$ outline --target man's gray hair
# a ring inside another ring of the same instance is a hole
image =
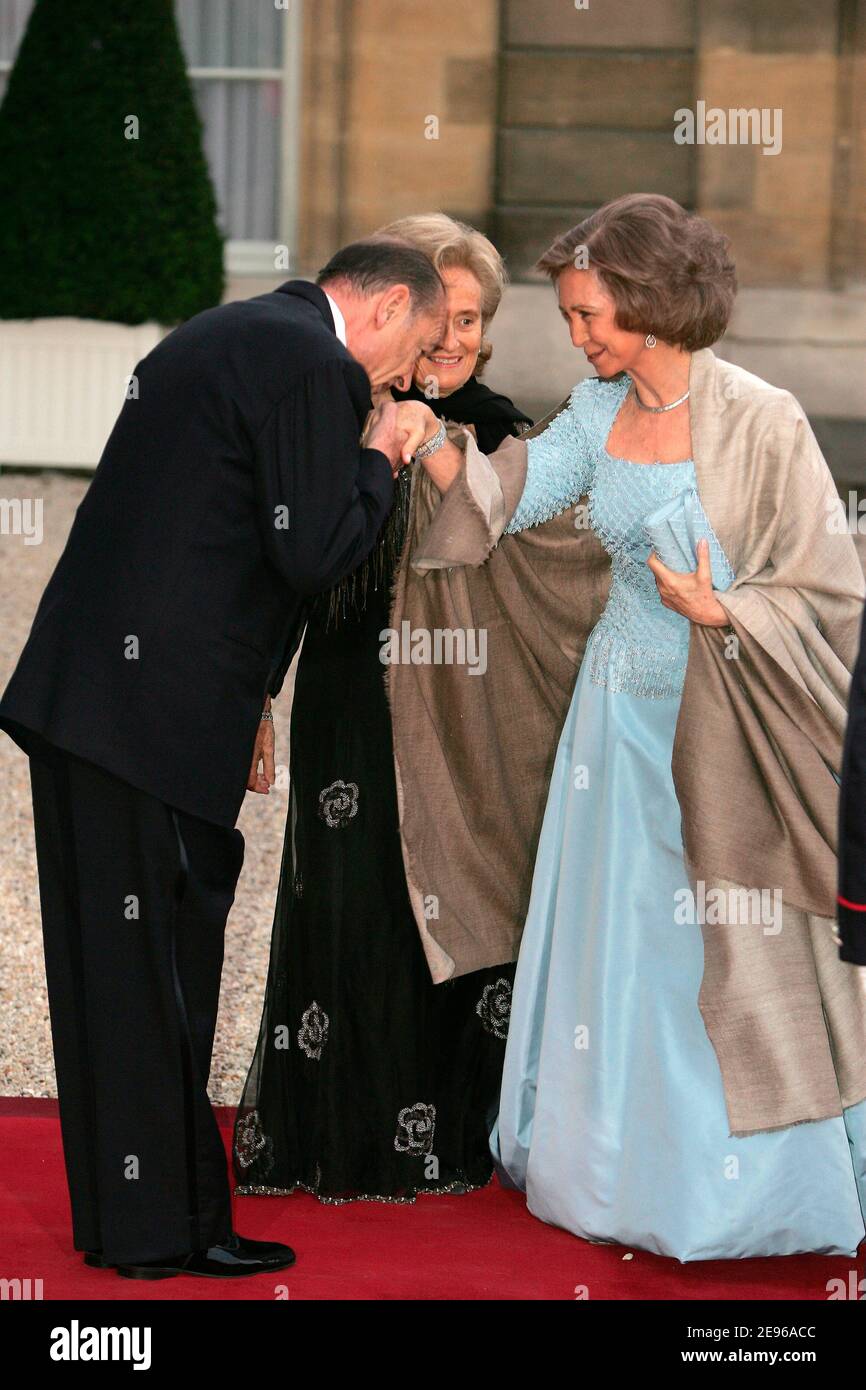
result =
[[[437,271],[425,254],[408,243],[395,238],[375,236],[351,243],[338,251],[318,274],[316,283],[321,287],[338,280],[346,282],[360,295],[370,295],[381,292],[397,284],[404,284],[409,289],[415,314],[434,312],[442,308],[444,286]]]

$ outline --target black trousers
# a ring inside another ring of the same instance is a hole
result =
[[[47,981],[62,1132],[76,1249],[100,1251],[112,1261],[159,1259],[225,1241],[232,1229],[231,1199],[224,1148],[207,1093],[223,957],[225,924],[243,862],[243,836],[177,811],[88,762],[44,745],[29,749]]]

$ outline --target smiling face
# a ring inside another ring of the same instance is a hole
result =
[[[415,365],[414,380],[419,389],[424,390],[430,386],[431,378],[438,382],[438,396],[445,396],[452,393],[467,382],[475,370],[482,343],[482,292],[480,283],[472,272],[463,268],[443,269],[441,276],[446,288],[447,316],[443,336],[432,351],[420,356]]]
[[[631,370],[648,350],[645,344],[646,334],[628,331],[618,327],[615,322],[616,306],[609,292],[593,270],[569,268],[561,272],[556,283],[560,312],[568,325],[574,346],[582,349],[590,363],[602,378],[609,378],[624,370]]]

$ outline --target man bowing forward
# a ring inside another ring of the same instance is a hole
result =
[[[0,724],[30,757],[47,982],[74,1245],[89,1263],[143,1279],[183,1273],[229,1277],[279,1269],[295,1261],[289,1246],[249,1241],[233,1232],[226,1158],[207,1092],[222,965],[224,928],[243,861],[244,841],[236,827],[266,697],[277,693],[290,657],[303,597],[335,583],[365,559],[389,510],[402,441],[392,406],[379,413],[364,448],[358,443],[374,389],[401,382],[439,340],[445,305],[442,283],[426,256],[399,242],[372,238],[339,251],[314,284],[291,280],[272,293],[205,311],[171,333],[142,361],[38,610],[25,648],[0,704]]]

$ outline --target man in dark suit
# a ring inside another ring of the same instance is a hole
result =
[[[141,362],[0,705],[0,724],[30,757],[48,991],[74,1243],[88,1262],[143,1279],[182,1273],[231,1277],[283,1268],[295,1259],[288,1246],[248,1241],[233,1232],[226,1156],[206,1091],[217,1011],[225,925],[243,860],[244,841],[236,826],[264,707],[283,681],[303,597],[333,584],[365,559],[389,510],[403,441],[393,406],[378,412],[365,447],[359,444],[373,389],[407,382],[416,357],[436,347],[444,314],[444,288],[428,259],[403,243],[375,238],[338,252],[314,284],[292,280],[273,293],[206,311],[175,330]]]
[[[866,967],[866,640],[866,625],[861,630],[860,647],[852,678],[842,768],[839,819],[839,870],[837,911],[841,960]]]

